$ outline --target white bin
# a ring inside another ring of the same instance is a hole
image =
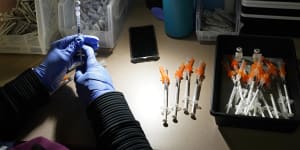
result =
[[[87,30],[82,29],[82,33],[97,36],[100,40],[100,47],[103,48],[114,48],[116,44],[118,37],[120,33],[126,17],[128,11],[129,1],[127,0],[110,0],[110,2],[107,6],[107,10],[108,24],[107,31]],[[74,4],[74,0],[60,0],[58,8],[59,18],[58,25],[59,23],[59,29],[60,33],[64,36],[75,34],[77,33],[75,26]]]
[[[231,35],[237,35],[239,34],[240,26],[240,20],[239,16],[240,12],[240,0],[233,0],[235,1],[234,12],[232,12],[236,15],[234,16],[235,24],[234,30],[233,32],[219,33],[221,32],[211,31],[205,31],[201,30],[202,20],[204,8],[202,5],[203,5],[203,0],[197,0],[196,15],[196,19],[195,17],[196,23],[196,32],[197,40],[201,42],[212,42],[216,41],[217,36],[222,34]]]
[[[8,35],[0,36],[0,53],[11,53],[32,54],[46,54],[48,51],[50,47],[49,47],[51,42],[59,38],[60,34],[58,28],[58,16],[57,12],[58,0],[35,0],[35,5],[37,21],[37,26],[38,28],[37,33],[30,33],[22,35]]]

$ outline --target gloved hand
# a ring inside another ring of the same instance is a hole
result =
[[[54,92],[59,86],[59,85],[67,71],[76,61],[80,59],[76,56],[77,52],[82,46],[84,44],[89,45],[95,49],[95,50],[99,48],[98,44],[99,40],[97,37],[93,36],[89,36],[85,35],[81,36],[74,35],[72,36],[68,36],[64,38],[54,42],[51,45],[51,49],[48,54],[47,56],[40,65],[33,69],[34,71],[39,77],[42,83],[49,91],[50,92]]]
[[[111,78],[108,72],[102,65],[98,63],[95,57],[93,49],[89,46],[85,45],[83,45],[82,49],[86,56],[84,65],[81,66],[77,68],[77,70],[75,74],[75,80],[77,92],[80,98],[80,99],[85,100],[86,104],[94,100],[105,93],[109,92],[114,91],[114,89]]]

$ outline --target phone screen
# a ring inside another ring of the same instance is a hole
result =
[[[133,63],[135,63],[147,61],[154,61],[159,59],[159,56],[157,46],[156,38],[155,34],[154,27],[153,25],[146,25],[148,26],[130,27],[129,29],[130,41],[131,61]]]

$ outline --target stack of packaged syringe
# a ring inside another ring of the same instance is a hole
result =
[[[0,13],[0,36],[3,35],[22,35],[27,33],[36,32],[37,34],[37,27],[36,14],[34,0],[17,0],[16,7],[7,12]]]
[[[81,21],[82,29],[85,30],[108,31],[108,24],[107,5],[108,5],[110,0],[82,0],[81,3]]]
[[[239,115],[275,118],[277,119],[282,118],[288,119],[294,115],[291,108],[292,101],[289,97],[285,78],[286,74],[284,61],[282,59],[274,58],[264,58],[260,52],[260,49],[254,49],[252,57],[247,56],[243,56],[243,51],[241,47],[238,47],[234,57],[230,56],[226,57],[226,61],[224,58],[223,64],[227,73],[228,77],[230,77],[233,83],[233,88],[225,108],[226,113],[231,114]]]
[[[0,53],[9,53],[32,54],[46,54],[50,48],[51,43],[61,36],[58,29],[58,0],[12,0],[7,0],[3,2],[4,3],[10,3],[10,7],[8,6],[4,9],[0,15]],[[4,10],[9,10],[5,12]]]

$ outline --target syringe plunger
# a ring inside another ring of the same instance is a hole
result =
[[[80,2],[81,1],[77,0],[75,2],[75,11],[76,21],[77,31],[79,35],[81,33],[80,28]]]

